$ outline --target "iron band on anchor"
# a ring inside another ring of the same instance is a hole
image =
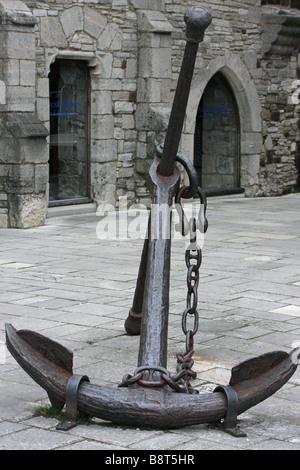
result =
[[[224,431],[236,437],[246,437],[246,433],[245,433],[237,426],[238,406],[238,396],[234,388],[229,385],[227,386],[219,386],[215,388],[214,392],[220,391],[224,393],[226,397],[227,403],[227,408],[226,415],[224,419]]]
[[[80,385],[83,381],[90,382],[89,378],[85,375],[74,374],[70,378],[67,385],[66,394],[66,410],[65,421],[57,426],[56,429],[59,430],[66,431],[71,429],[77,425],[77,414],[78,410],[77,405],[77,400],[78,390]]]

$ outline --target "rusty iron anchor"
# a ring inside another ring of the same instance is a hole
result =
[[[175,161],[183,164],[190,178],[190,185],[179,192],[184,197],[194,197],[198,191],[194,169],[186,158],[178,154],[178,150],[197,51],[206,29],[211,22],[211,15],[205,8],[193,7],[187,10],[185,17],[187,43],[164,146],[159,147],[149,173],[149,188],[153,201],[148,231],[143,250],[133,305],[125,324],[126,331],[131,334],[140,334],[140,345],[138,359],[138,366],[133,375],[126,375],[116,389],[92,384],[87,376],[81,376],[73,373],[73,353],[58,343],[35,332],[24,330],[17,331],[11,324],[5,324],[7,348],[20,365],[48,394],[51,403],[60,409],[66,404],[66,421],[58,428],[64,431],[76,426],[77,410],[87,415],[100,418],[121,425],[168,429],[203,423],[214,423],[224,420],[224,431],[238,437],[246,435],[237,427],[237,416],[272,395],[284,385],[296,371],[300,353],[300,348],[291,352],[275,351],[246,361],[234,367],[229,385],[217,387],[211,394],[200,394],[182,385],[182,376],[192,372],[183,367],[174,379],[167,369],[167,344],[171,240],[168,236],[170,225],[169,209],[179,190],[180,174]],[[191,361],[193,334],[187,331],[187,354],[181,357],[183,366]],[[196,256],[198,265],[202,260],[198,249],[195,256],[191,247],[186,258],[189,263]],[[192,284],[196,284],[194,265],[189,265],[189,273]],[[207,229],[205,214],[202,214],[202,228]],[[200,190],[200,197],[204,197]]]

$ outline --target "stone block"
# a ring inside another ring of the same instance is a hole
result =
[[[36,105],[37,115],[40,120],[44,122],[49,122],[49,99],[47,98],[37,98],[36,103]]]
[[[143,33],[139,35],[139,37],[138,41],[139,47],[153,48],[157,48],[160,47],[161,37],[163,35],[158,34],[154,34],[150,32],[143,32]]]
[[[19,64],[19,60],[17,59],[12,59],[6,58],[8,59],[3,59],[2,63],[3,79],[5,80],[6,84],[7,85],[11,85],[11,86],[20,84],[19,69],[20,69]]]
[[[35,165],[34,184],[34,190],[36,194],[41,193],[45,194],[49,177],[49,165],[47,164],[37,164],[39,165]]]
[[[126,78],[136,78],[137,76],[137,61],[134,59],[128,59],[127,61],[125,74],[126,76]]]
[[[61,15],[60,18],[63,29],[65,33],[66,37],[70,37],[72,35],[77,31],[79,31],[83,30],[83,21],[84,23],[83,15],[83,11],[81,7],[75,7],[77,6],[70,8],[64,10]]]
[[[170,33],[174,30],[171,24],[164,15],[164,14],[157,10],[151,9],[138,12],[138,29],[139,31],[167,33]]]
[[[40,97],[45,98],[49,98],[49,79],[47,78],[38,78],[37,83],[37,96]]]
[[[34,185],[34,165],[30,164],[20,164],[16,165],[11,165],[10,169],[9,180],[9,193],[19,193],[24,194],[32,192]]]
[[[1,31],[0,29],[0,44],[5,45],[6,41],[6,31]],[[0,59],[4,59],[7,58],[6,50],[7,49],[2,46],[0,49]]]
[[[26,58],[28,60],[35,60],[35,39],[34,35],[29,32],[8,31],[6,34],[6,46],[5,57],[11,59],[22,59]]]
[[[119,28],[117,24],[113,23],[108,23],[100,35],[97,42],[98,48],[98,49],[103,51],[108,49],[117,49],[121,46],[120,41]],[[116,37],[117,35],[116,43],[115,43],[113,48],[111,46]]]
[[[112,74],[112,71],[113,57],[111,53],[102,53],[102,52],[98,54],[99,63],[98,64],[99,73],[97,74],[102,77],[101,78],[105,79],[106,78],[111,78]],[[111,90],[111,89],[115,89],[117,81],[116,79],[113,83],[110,80],[107,84],[107,88]]]
[[[241,144],[241,153],[244,154],[257,154],[261,152],[262,150],[262,135],[257,133],[245,133],[242,135]]]
[[[36,74],[35,65],[35,61],[25,60],[21,60],[19,61],[20,69],[20,85],[27,86],[35,86]]]
[[[169,107],[159,104],[155,105],[141,104],[137,106],[136,115],[136,126],[138,130],[142,130],[161,131],[161,132],[166,131],[168,125],[170,113]]]
[[[104,29],[107,23],[107,21],[106,17],[102,15],[96,10],[89,7],[84,7],[84,31],[90,35],[95,38],[98,38]]]
[[[114,138],[109,140],[93,140],[91,147],[91,161],[97,163],[117,161],[117,142]]]
[[[249,22],[256,23],[254,24],[259,24],[261,19],[261,9],[256,6],[250,6],[248,12],[248,18]]]
[[[35,112],[35,88],[33,87],[11,86],[7,86],[6,89],[7,93],[6,97],[7,101],[7,111],[26,112]]]
[[[41,20],[41,45],[47,47],[51,47],[66,48],[68,45],[65,34],[59,21],[58,17],[42,17]]]
[[[91,114],[111,114],[112,112],[112,92],[108,91],[94,91],[92,95],[91,108]]]
[[[112,163],[91,163],[91,185],[92,189],[93,197],[98,205],[102,203],[110,204],[115,205],[116,199],[116,163],[114,162]]]
[[[152,77],[157,78],[171,78],[171,57],[170,50],[166,48],[141,48],[139,51],[139,76],[146,78]]]
[[[122,123],[123,129],[135,129],[135,120],[134,115],[122,115]]]
[[[6,121],[7,128],[12,135],[17,138],[46,138],[48,135],[48,131],[42,123],[35,114],[12,113],[7,116],[7,123]]]
[[[254,50],[247,50],[243,52],[243,60],[245,64],[246,64],[248,68],[256,68],[257,64],[257,52]]]
[[[48,162],[49,156],[49,151],[48,144],[45,139],[19,139],[19,160],[21,163],[25,163],[44,164]]]
[[[3,228],[8,228],[8,213],[7,209],[0,209],[0,229]]]
[[[5,81],[4,83],[1,79],[0,81],[0,104],[5,105],[6,103],[6,88]]]
[[[243,187],[247,188],[258,183],[259,176],[260,162],[260,155],[250,155],[246,158],[242,158],[241,167],[241,187]]]
[[[94,163],[94,162],[91,164],[92,168],[92,177],[94,181],[101,185],[107,183],[116,183],[116,163],[114,162]]]
[[[153,78],[139,78],[137,88],[137,101],[147,103],[159,103],[161,100],[161,81]]]
[[[135,107],[136,107],[135,103],[128,102],[124,101],[116,101],[114,105],[114,110],[115,114],[131,114],[135,111]]]
[[[12,11],[19,12],[17,11],[22,12],[30,13],[30,11],[23,1],[19,0],[0,0],[0,11],[7,12],[9,11],[14,12]]]
[[[47,212],[47,199],[45,195],[38,195],[28,194],[24,195],[14,194],[10,194],[9,197],[9,206],[10,208],[8,217],[9,219],[9,224],[11,228],[19,228],[23,229],[35,227],[40,226],[44,224]]]
[[[148,0],[129,0],[130,3],[137,9],[141,9],[146,10],[148,7]]]
[[[0,164],[2,164],[0,171],[0,177],[3,176],[3,172],[5,167],[4,163],[17,163],[19,162],[20,154],[20,149],[19,140],[17,139],[5,138],[1,138],[0,141]]]
[[[0,0],[0,11],[1,15],[5,18],[5,23],[11,23],[15,25],[33,26],[37,23],[37,19],[33,16],[31,12],[24,2],[19,0]]]
[[[91,138],[100,140],[104,139],[104,140],[113,138],[114,128],[114,116],[112,115],[105,115],[101,116],[101,115],[96,116],[96,115],[92,117],[91,122]]]

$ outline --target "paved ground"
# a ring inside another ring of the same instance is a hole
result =
[[[5,348],[4,323],[9,322],[19,329],[31,329],[58,341],[74,351],[74,373],[87,374],[94,383],[116,386],[125,374],[135,372],[140,338],[126,336],[123,325],[132,301],[143,240],[99,240],[96,235],[96,226],[100,219],[92,213],[48,218],[45,227],[27,230],[0,230],[0,261],[1,280],[0,291],[0,449],[45,449],[163,450],[175,451],[259,449],[300,450],[300,369],[283,388],[266,401],[240,416],[240,424],[247,434],[246,438],[237,439],[212,426],[200,425],[170,431],[133,429],[95,420],[66,432],[56,431],[57,418],[35,416],[37,408],[49,404],[47,394],[25,374]],[[240,197],[210,198],[208,208],[209,229],[205,239],[199,296],[200,327],[196,337],[195,368],[198,374],[195,385],[201,391],[212,391],[217,384],[228,384],[231,368],[242,360],[273,350],[291,351],[300,338],[300,194],[269,199],[244,199]],[[171,296],[170,308],[168,369],[174,373],[177,353],[184,351],[184,341],[181,329],[181,314],[185,306],[186,289],[183,241],[175,240],[172,245]]]

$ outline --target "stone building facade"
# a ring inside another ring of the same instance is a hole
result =
[[[300,67],[299,58],[300,28],[300,0],[217,0],[205,1],[159,0],[0,0],[0,227],[26,228],[44,224],[49,205],[94,202],[98,205],[106,203],[118,206],[119,197],[126,196],[129,203],[142,202],[148,197],[145,182],[157,145],[163,142],[185,45],[183,16],[187,6],[200,5],[210,9],[213,20],[200,47],[186,115],[180,150],[195,163],[202,186],[210,193],[243,191],[247,197],[282,195],[292,191],[299,182],[300,149],[299,112]]]

